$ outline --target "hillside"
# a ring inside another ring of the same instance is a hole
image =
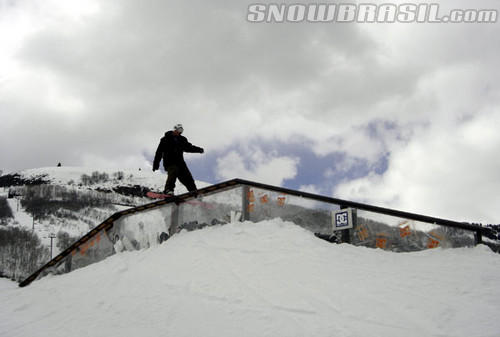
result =
[[[51,235],[55,236],[52,241],[53,257],[112,214],[128,207],[148,203],[153,200],[144,197],[146,191],[162,191],[167,175],[158,172],[154,173],[137,170],[94,169],[79,167],[53,167],[28,170],[6,174],[0,177],[0,275],[18,280],[24,278],[50,259]],[[176,193],[185,193],[185,188],[179,184]],[[197,181],[198,186],[202,187],[209,184]]]
[[[495,336],[500,330],[500,289],[497,285],[500,274],[500,257],[483,246],[455,249],[437,249],[411,253],[396,253],[346,245],[333,245],[317,238],[310,232],[289,222],[275,220],[256,223],[239,223],[210,227],[191,232],[182,232],[160,246],[140,251],[120,253],[100,262],[64,275],[46,277],[25,288],[18,288],[9,281],[0,279],[0,335],[14,337],[83,335],[102,336],[273,336],[348,336],[353,337],[450,336]]]

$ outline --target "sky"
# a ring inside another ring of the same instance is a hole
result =
[[[366,203],[462,221],[500,223],[500,156],[500,134],[496,131],[500,121],[500,23],[481,24],[475,23],[253,23],[246,21],[250,1],[66,0],[0,0],[0,169],[4,172],[54,165],[149,169],[160,137],[177,123],[183,123],[188,141],[204,148],[206,153],[185,155],[195,178],[213,183],[237,177]],[[435,1],[443,12],[449,9],[500,9],[500,1]]]

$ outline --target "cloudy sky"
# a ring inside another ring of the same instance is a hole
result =
[[[206,149],[205,155],[191,154],[186,157],[196,179],[214,182],[238,177],[358,201],[457,220],[500,223],[500,24],[469,24],[247,23],[248,1],[208,1],[112,0],[106,1],[0,0],[0,170],[9,171],[53,165],[151,169],[151,160],[161,135],[177,123],[183,123],[189,141]],[[471,1],[440,2],[442,10],[471,8]],[[473,1],[474,9],[500,8],[500,1]]]

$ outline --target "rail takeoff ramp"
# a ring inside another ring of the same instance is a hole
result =
[[[143,249],[158,245],[180,230],[194,230],[208,226],[219,225],[235,221],[260,221],[279,217],[291,221],[315,233],[320,237],[335,238],[337,242],[347,242],[352,244],[401,252],[406,251],[415,251],[440,247],[448,248],[472,246],[482,242],[482,236],[489,230],[480,226],[364,204],[238,179],[234,179],[201,189],[196,198],[188,193],[117,212],[100,224],[19,284],[22,287],[47,274],[63,274],[102,260],[118,252]],[[350,226],[336,232],[334,215],[344,209],[350,209]]]

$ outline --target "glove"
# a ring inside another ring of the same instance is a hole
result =
[[[204,149],[202,148],[200,148],[199,151],[200,154],[203,154],[204,153]]]
[[[154,172],[160,168],[155,166],[152,168],[153,173]]]

